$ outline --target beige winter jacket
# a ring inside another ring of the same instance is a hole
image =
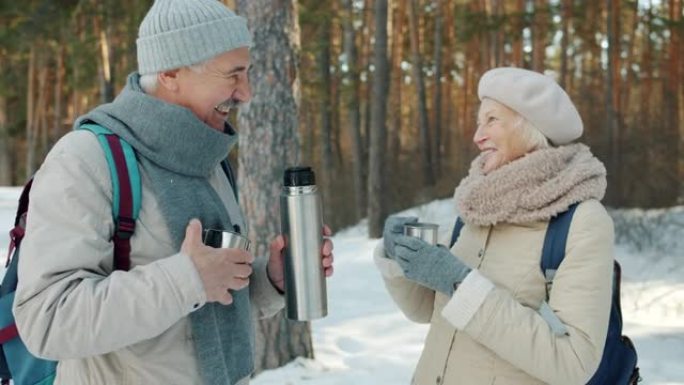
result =
[[[412,383],[416,385],[482,385],[585,384],[598,366],[606,336],[610,305],[613,255],[613,224],[604,207],[597,200],[589,200],[579,204],[570,227],[565,258],[555,276],[548,303],[570,334],[557,337],[537,311],[545,299],[545,279],[540,269],[541,251],[548,221],[537,221],[516,225],[503,223],[492,226],[466,225],[451,251],[474,270],[458,288],[452,298],[425,288],[405,279],[398,264],[386,257],[382,243],[376,248],[374,258],[392,298],[409,319],[431,325]]]
[[[201,384],[193,344],[188,315],[207,301],[202,283],[191,259],[175,249],[146,174],[142,173],[142,204],[135,232],[131,240],[131,271],[112,271],[113,251],[111,239],[113,229],[111,179],[103,151],[93,133],[77,130],[65,136],[55,146],[36,175],[31,194],[26,236],[23,241],[19,269],[20,282],[16,293],[14,313],[20,334],[30,351],[39,356],[59,361],[55,385],[76,385],[133,384],[138,385]],[[266,258],[257,258],[249,286],[252,303],[258,317],[270,316],[283,307],[284,301],[266,278]],[[237,207],[231,188],[221,168],[217,167],[210,182],[227,205]]]

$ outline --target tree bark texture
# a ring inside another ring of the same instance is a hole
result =
[[[241,108],[237,118],[240,133],[238,174],[241,206],[246,214],[250,238],[254,243],[253,254],[259,258],[267,258],[269,242],[280,232],[279,197],[283,172],[286,167],[297,165],[300,154],[298,130],[299,81],[298,69],[299,37],[297,6],[296,0],[279,1],[261,0],[236,0],[238,14],[246,17],[254,38],[251,75],[253,96],[251,102]],[[257,322],[255,365],[256,372],[281,366],[299,356],[314,357],[309,324],[286,320],[282,312],[273,318]]]
[[[12,138],[10,136],[8,130],[7,107],[7,100],[4,95],[0,94],[0,186],[8,186],[12,184],[12,171],[10,154],[11,142]],[[2,63],[0,60],[0,72],[3,68]]]
[[[331,27],[329,19],[320,26],[319,35],[318,57],[319,73],[319,109],[321,121],[320,129],[321,171],[323,171],[319,179],[322,183],[323,190],[326,195],[332,193],[332,184],[330,172],[333,170],[333,161],[332,138],[333,125],[332,84],[330,69],[331,69]]]
[[[434,82],[433,111],[434,111],[433,120],[433,128],[432,163],[435,168],[435,174],[440,176],[441,172],[442,151],[441,153],[442,135],[442,87],[443,49],[443,21],[442,0],[435,0],[435,25],[434,48],[434,61],[435,65]]]
[[[358,57],[356,43],[356,35],[353,24],[353,0],[342,0],[344,12],[343,31],[343,49],[348,67],[346,91],[345,93],[347,116],[347,126],[351,141],[351,155],[354,189],[354,199],[355,203],[356,219],[360,219],[364,217],[366,212],[366,197],[367,193],[365,179],[364,164],[364,143],[361,133],[359,82],[359,70]]]
[[[388,4],[387,0],[375,0],[375,31],[374,60],[375,68],[373,80],[370,143],[369,180],[368,179],[369,219],[369,237],[374,238],[381,237],[385,216],[383,200],[385,195],[386,183],[384,176],[386,141],[386,123],[388,79],[388,63],[387,30]]]
[[[418,5],[418,0],[410,0],[409,19],[410,36],[412,55],[413,82],[415,82],[418,111],[420,154],[422,165],[421,169],[424,186],[430,186],[434,185],[435,179],[432,164],[432,155],[427,108],[427,98],[424,79],[422,58],[420,50],[418,15],[419,10]]]

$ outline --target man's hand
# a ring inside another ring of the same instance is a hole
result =
[[[267,267],[267,273],[273,285],[281,292],[285,292],[284,273],[284,258],[283,251],[285,247],[285,242],[282,235],[278,235],[270,244],[270,255]],[[324,269],[325,276],[330,277],[333,273],[333,244],[330,239],[324,238],[321,254],[321,263]],[[331,229],[326,225],[323,226],[323,235],[326,237],[333,235]]]
[[[180,251],[190,256],[201,278],[207,297],[207,302],[218,302],[225,305],[231,304],[233,300],[230,290],[240,290],[249,285],[249,277],[252,273],[251,263],[255,260],[251,254],[240,249],[214,248],[204,245],[202,241],[202,225],[198,219],[192,219],[186,229],[186,234]]]

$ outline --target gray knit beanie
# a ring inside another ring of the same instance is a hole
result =
[[[237,15],[218,0],[156,0],[140,24],[137,42],[138,71],[141,75],[179,68],[200,63],[228,51],[241,47],[252,47],[252,39],[245,19]]]

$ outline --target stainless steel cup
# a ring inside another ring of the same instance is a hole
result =
[[[432,245],[436,245],[438,241],[438,225],[431,223],[412,223],[404,225],[404,235],[412,236],[420,239]]]
[[[212,229],[204,229],[203,244],[216,248],[234,248],[249,251],[251,244],[248,238],[240,234],[231,231]]]

